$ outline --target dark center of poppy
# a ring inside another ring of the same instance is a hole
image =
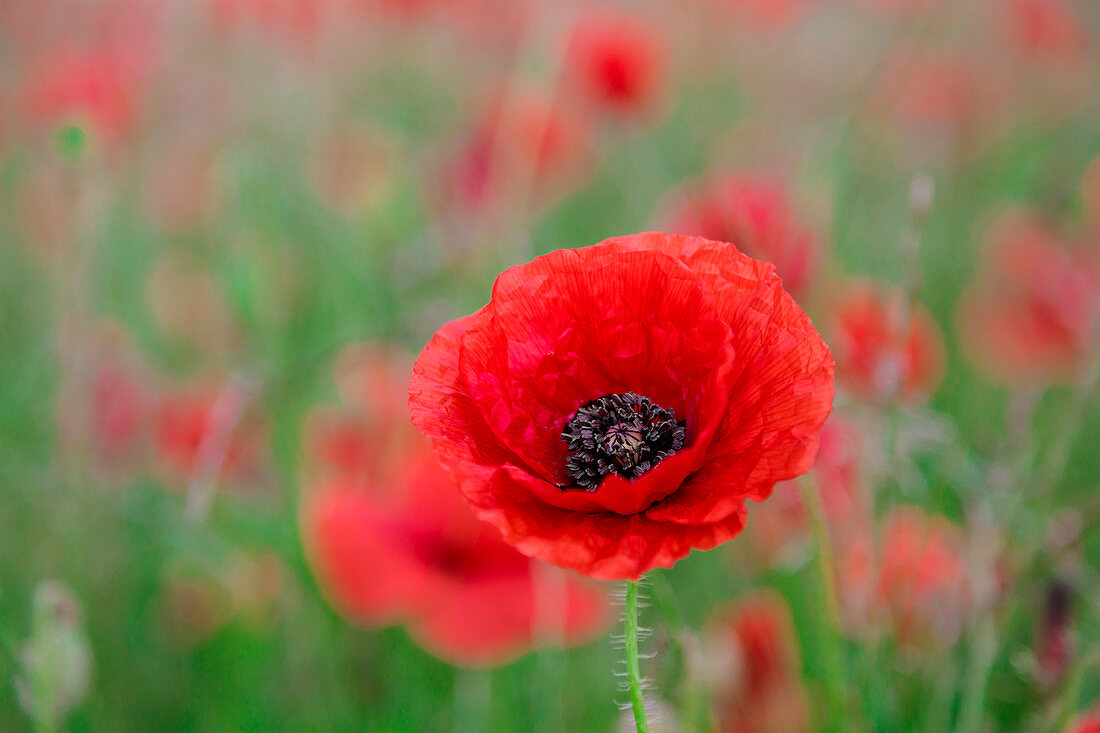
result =
[[[566,460],[567,473],[577,486],[590,491],[596,489],[605,475],[615,472],[627,478],[635,478],[650,470],[659,462],[682,448],[686,437],[685,423],[677,420],[673,410],[660,407],[648,398],[632,392],[609,394],[583,405],[565,425],[561,437],[567,444],[569,454]]]

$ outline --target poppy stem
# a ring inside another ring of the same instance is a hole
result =
[[[635,581],[627,581],[625,598],[624,631],[628,685],[637,733],[648,733],[648,724],[643,695],[639,661],[638,640],[639,583]]]
[[[824,692],[831,724],[826,730],[842,730],[848,711],[846,683],[848,678],[840,629],[838,606],[834,578],[834,560],[819,489],[809,476],[804,476],[798,483],[803,504],[807,508],[817,551],[818,581],[820,588],[816,595],[822,605],[822,615],[826,620],[823,636]]]

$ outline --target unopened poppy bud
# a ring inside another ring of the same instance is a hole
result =
[[[56,729],[65,716],[82,700],[88,689],[92,660],[90,648],[83,628],[81,611],[71,591],[59,581],[47,580],[39,583],[34,592],[32,636],[23,647],[20,662],[20,671],[15,683],[18,700],[24,712],[40,726],[48,730]]]

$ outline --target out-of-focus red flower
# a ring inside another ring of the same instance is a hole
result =
[[[869,282],[848,288],[832,310],[831,346],[837,362],[838,377],[847,388],[858,394],[882,400],[920,401],[934,390],[942,376],[945,362],[945,351],[938,327],[926,310],[917,304],[906,302],[902,292],[882,290]]]
[[[266,427],[262,417],[250,403],[247,385],[231,378],[223,381],[200,381],[190,384],[167,387],[161,394],[155,409],[154,426],[155,452],[161,473],[176,486],[211,472],[213,479],[227,478],[235,482],[247,482],[257,478],[263,467]]]
[[[684,191],[674,194],[670,207],[669,228],[680,233],[702,236],[713,240],[731,242],[751,256],[774,263],[786,290],[799,297],[808,289],[818,260],[818,241],[813,232],[796,218],[787,188],[779,179],[763,175],[747,173],[731,173],[688,185]]]
[[[980,62],[967,54],[939,52],[900,56],[886,64],[871,98],[872,107],[894,134],[904,151],[911,148],[922,157],[932,155],[949,159],[967,152],[977,143],[989,137],[1005,97],[1003,86]]]
[[[596,108],[614,114],[639,114],[651,109],[662,92],[668,63],[665,40],[658,29],[647,24],[635,13],[603,9],[584,13],[577,20],[569,37],[565,55],[565,77],[568,83],[579,91],[581,96]]]
[[[69,325],[63,328],[59,350],[63,355],[70,350],[79,349],[80,371],[67,370],[58,401],[59,444],[62,450],[78,454],[77,445],[88,450],[89,465],[109,476],[132,470],[141,458],[152,411],[152,395],[148,370],[121,325],[111,322],[95,324],[90,333],[86,327],[78,330]]]
[[[799,656],[790,612],[782,598],[770,591],[760,591],[743,596],[717,614],[708,625],[706,635],[706,654],[712,658],[707,666],[712,673],[710,683],[718,717],[719,729],[725,733],[795,733],[809,729],[808,703],[800,681]]]
[[[1093,354],[1100,325],[1100,273],[1085,252],[1064,246],[1044,224],[1027,212],[1010,211],[1001,216],[988,231],[980,271],[962,297],[957,314],[962,344],[973,362],[994,378],[1010,383],[1070,381]]]
[[[917,646],[930,643],[945,647],[954,644],[971,615],[972,603],[971,584],[962,545],[963,539],[957,528],[942,518],[928,518],[915,508],[903,507],[894,510],[885,520],[882,537],[882,552],[878,578],[878,591],[887,611],[895,633],[901,642]]]
[[[566,186],[580,176],[588,162],[590,152],[587,127],[581,119],[543,94],[528,90],[510,90],[494,98],[455,157],[445,165],[442,177],[448,188],[444,199],[462,209],[475,212],[513,202],[523,205],[531,197]]]
[[[1077,717],[1066,729],[1067,733],[1100,733],[1100,705],[1094,705],[1091,710]]]
[[[688,236],[648,233],[611,239],[591,247],[557,251],[506,271],[497,280],[490,303],[476,313],[444,326],[423,350],[414,369],[409,401],[415,425],[428,436],[479,517],[493,524],[524,553],[600,578],[636,578],[653,567],[669,567],[695,548],[708,549],[737,535],[744,526],[745,499],[764,500],[777,482],[804,473],[814,460],[820,427],[831,410],[833,363],[825,344],[782,285],[772,266],[739,253],[733,245]]]
[[[1087,43],[1086,35],[1079,19],[1070,5],[1064,0],[1009,0],[1004,11],[1011,39],[1017,48],[1024,53],[1041,60],[1062,60],[1067,61],[1082,60]]]
[[[399,417],[388,408],[401,406],[400,391],[389,391],[375,411],[365,415],[361,399],[375,385],[390,382],[402,360],[382,357],[378,350],[365,362],[360,348],[337,367],[337,379],[348,383],[347,362],[356,362],[362,391],[352,389],[343,409],[359,430],[340,435],[314,430],[305,447],[311,459],[302,516],[303,533],[315,572],[336,607],[352,620],[370,627],[403,621],[423,648],[450,662],[470,667],[501,664],[543,642],[578,643],[600,632],[609,620],[606,596],[594,586],[537,564],[504,542],[495,528],[476,519],[459,493],[452,477],[439,465],[427,440],[414,432],[402,409]],[[348,450],[356,436],[364,445],[360,451]]]
[[[383,486],[399,484],[405,480],[401,474],[407,467],[403,458],[413,444],[423,442],[407,422],[407,407],[396,396],[407,392],[408,371],[394,366],[404,363],[405,357],[392,349],[373,344],[355,344],[344,348],[337,356],[333,371],[340,398],[340,405],[325,405],[314,408],[307,415],[303,440],[304,481],[312,486],[331,478],[351,479],[359,483]]]
[[[811,471],[814,487],[820,494],[826,522],[834,545],[846,543],[854,537],[868,532],[870,524],[870,509],[867,505],[865,482],[860,459],[864,449],[863,441],[855,426],[834,415],[822,428],[818,455]],[[809,518],[796,481],[784,481],[776,485],[773,495],[768,501],[751,508],[748,534],[754,546],[768,565],[775,565],[805,545],[809,537]]]
[[[113,141],[127,134],[135,124],[141,91],[136,73],[119,55],[100,50],[83,53],[70,51],[44,55],[32,64],[23,80],[21,90],[22,111],[30,121],[41,125],[90,124],[105,141]]]

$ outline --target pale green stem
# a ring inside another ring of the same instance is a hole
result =
[[[964,690],[956,731],[960,733],[977,732],[981,727],[987,681],[995,658],[997,647],[996,632],[992,616],[987,612],[976,628],[970,661],[971,667],[968,676],[968,681]]]
[[[626,586],[624,626],[624,635],[629,692],[637,733],[648,733],[648,724],[644,702],[640,669],[638,643],[638,623],[639,585],[637,581],[627,581]]]
[[[803,502],[808,511],[817,550],[820,592],[816,594],[826,620],[823,636],[823,659],[825,670],[823,682],[830,724],[824,727],[828,730],[841,730],[847,717],[848,709],[846,686],[847,674],[845,667],[837,599],[834,580],[834,560],[819,491],[809,479],[805,477],[799,483]]]
[[[453,719],[453,730],[457,733],[474,733],[488,729],[489,716],[491,700],[491,671],[482,669],[456,669],[454,680]]]

